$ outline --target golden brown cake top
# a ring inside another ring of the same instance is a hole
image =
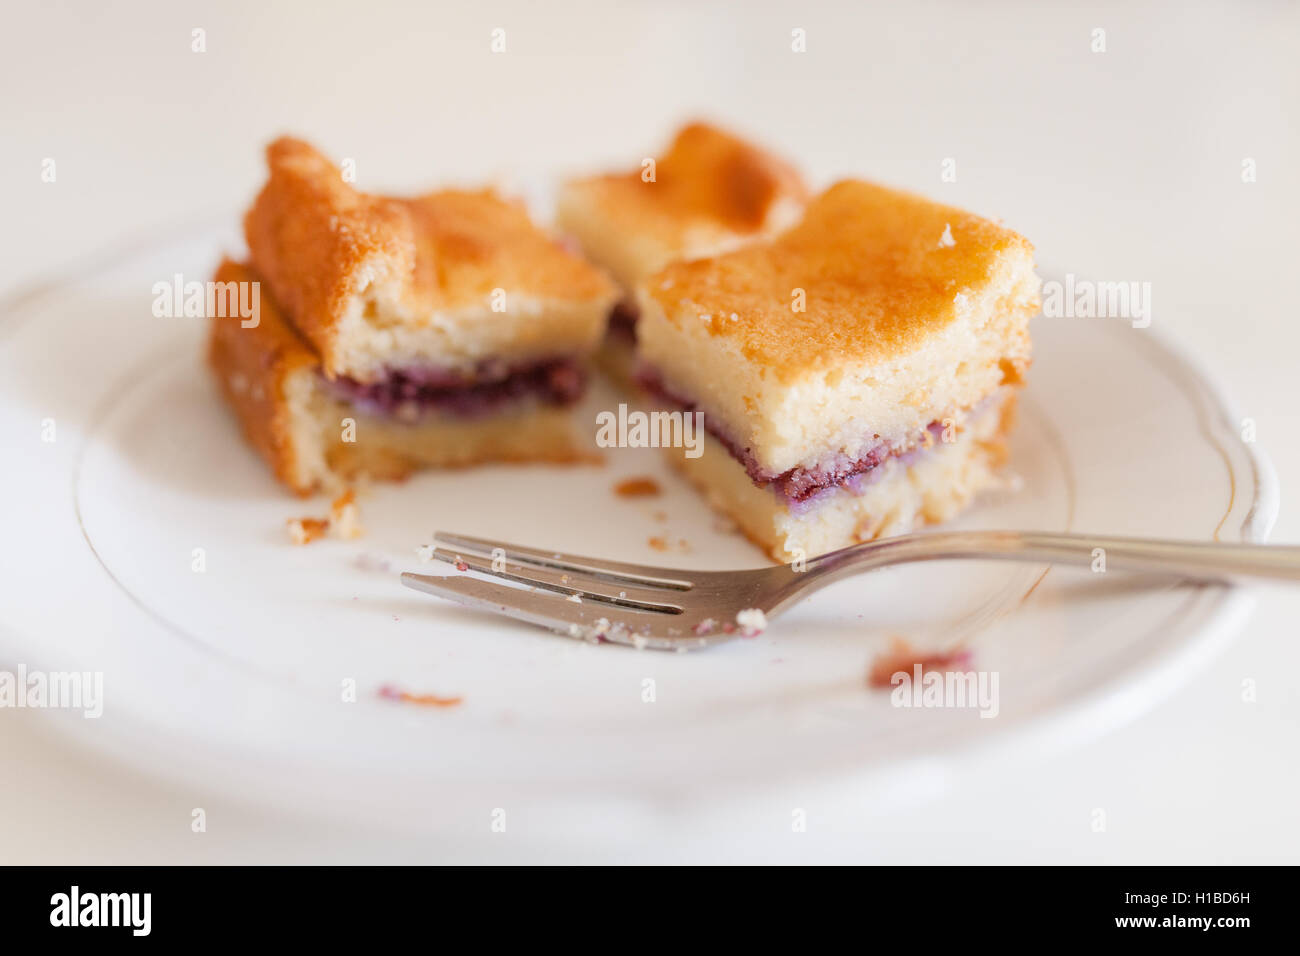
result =
[[[477,322],[518,321],[520,304],[526,311],[558,303],[566,307],[610,299],[617,292],[608,278],[533,224],[523,206],[489,191],[443,190],[407,200],[363,193],[344,180],[340,169],[307,142],[281,137],[266,149],[270,177],[244,221],[252,263],[297,327],[319,349],[331,369],[339,364],[332,348],[340,324],[350,311],[378,329],[389,326],[427,327],[452,312]],[[511,304],[506,315],[492,306],[493,291],[500,289]]]
[[[782,200],[805,200],[808,191],[797,171],[779,158],[717,127],[696,121],[680,130],[666,153],[655,162],[652,182],[645,167],[626,173],[597,176],[575,182],[570,186],[590,191],[592,204],[613,214],[628,231],[651,234],[669,239],[702,222],[739,234],[762,231],[774,206]]]
[[[811,370],[882,362],[915,348],[926,337],[952,323],[969,303],[989,293],[1020,296],[1015,308],[1025,308],[1023,275],[1032,272],[1032,246],[1021,236],[977,215],[883,186],[852,180],[838,183],[811,201],[800,224],[773,239],[716,257],[672,264],[642,284],[642,294],[661,306],[668,323],[701,322],[715,341],[737,350],[743,357],[784,377]]]
[[[445,190],[412,199],[395,201],[408,214],[415,240],[414,295],[434,307],[449,308],[486,302],[494,289],[534,299],[576,301],[608,297],[613,287],[606,277],[535,226],[520,203],[502,198],[490,190],[473,191]]]

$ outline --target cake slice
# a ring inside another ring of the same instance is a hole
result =
[[[468,386],[460,382],[410,384],[411,399],[400,398],[386,385],[372,392],[327,377],[321,355],[298,333],[274,300],[262,291],[258,325],[244,328],[238,315],[210,319],[209,360],[223,394],[234,411],[248,442],[266,459],[278,479],[298,494],[335,489],[363,476],[397,481],[420,467],[457,467],[489,462],[577,462],[591,457],[587,447],[574,432],[568,407],[581,393],[582,378],[569,364],[560,361]],[[213,278],[220,283],[261,281],[247,266],[226,260]]]
[[[667,405],[701,412],[708,437],[698,458],[673,450],[674,460],[699,487],[753,539],[780,560],[809,556],[950,517],[995,479],[1023,373],[1030,362],[1029,320],[1039,308],[1032,246],[1019,235],[980,217],[881,186],[846,180],[811,201],[800,224],[773,240],[708,259],[673,263],[638,287],[640,380]]]
[[[237,318],[211,318],[210,360],[250,442],[266,456],[281,479],[300,494],[368,475],[397,479],[417,467],[466,465],[490,461],[574,461],[588,456],[587,445],[571,429],[565,409],[581,395],[585,380],[584,361],[598,345],[618,289],[605,275],[533,225],[523,207],[487,191],[445,190],[409,200],[363,194],[344,181],[339,169],[305,142],[281,138],[267,149],[271,177],[244,220],[250,262],[221,264],[217,282],[258,282],[260,319],[253,328]]]
[[[637,283],[675,260],[696,258],[731,250],[784,229],[797,220],[808,193],[798,172],[779,158],[721,129],[700,122],[684,126],[662,157],[635,170],[580,179],[565,183],[558,200],[557,225],[580,244],[586,256],[612,274],[628,294],[611,312],[608,340],[601,352],[602,366],[619,380],[629,380],[634,350],[637,309],[631,292]]]

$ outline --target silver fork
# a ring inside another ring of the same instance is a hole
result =
[[[1238,545],[1086,535],[995,531],[908,534],[857,545],[809,559],[803,569],[790,565],[732,571],[686,571],[601,560],[437,531],[432,555],[460,569],[446,576],[402,573],[404,585],[470,607],[493,611],[577,638],[665,650],[694,649],[753,634],[774,617],[813,592],[847,576],[892,565],[942,559],[985,559],[1095,567],[1103,560],[1105,570],[1152,572],[1205,581],[1226,581],[1245,577],[1300,582],[1300,547]],[[472,570],[522,586],[493,583],[466,574]]]

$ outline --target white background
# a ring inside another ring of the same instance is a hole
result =
[[[794,157],[819,184],[848,173],[894,183],[1004,220],[1033,240],[1046,270],[1153,283],[1153,323],[1209,366],[1256,428],[1281,477],[1283,510],[1273,540],[1300,543],[1300,519],[1291,504],[1300,492],[1300,322],[1294,293],[1300,145],[1300,7],[1293,3],[1098,4],[1085,11],[1039,3],[925,3],[901,9],[855,3],[297,3],[95,3],[15,5],[0,32],[0,191],[7,227],[0,242],[0,294],[15,292],[112,249],[208,215],[236,216],[262,179],[261,145],[279,132],[298,132],[334,156],[355,158],[362,188],[415,190],[438,183],[521,180],[634,162],[658,149],[680,119],[701,115],[749,133]],[[1242,637],[1216,664],[1135,725],[1080,748],[1029,764],[1009,754],[923,802],[795,840],[784,825],[718,841],[697,821],[690,844],[647,849],[647,859],[1134,862],[1298,861],[1297,749],[1300,732],[1300,590],[1264,589]],[[503,835],[451,845],[316,820],[309,806],[292,818],[133,776],[50,735],[39,713],[0,711],[0,862],[403,861],[576,858],[561,837],[529,848]],[[209,832],[191,834],[189,808],[207,808]],[[507,53],[489,53],[490,32],[505,29]],[[792,29],[807,30],[807,53],[790,51]],[[957,161],[957,182],[939,180],[945,157]],[[43,159],[56,160],[57,182],[41,183]],[[206,30],[206,53],[191,52],[193,29]],[[1242,702],[1242,680],[1257,682],[1257,702]],[[1255,160],[1258,182],[1242,183],[1245,158]],[[1106,832],[1093,832],[1093,808],[1106,810]],[[1105,29],[1105,53],[1092,52],[1095,28]],[[851,807],[854,794],[827,795]]]

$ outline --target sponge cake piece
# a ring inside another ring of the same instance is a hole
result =
[[[719,468],[767,490],[789,517],[785,532],[752,533],[775,551],[804,545],[801,533],[818,500],[831,490],[852,496],[870,472],[891,461],[916,461],[888,468],[902,478],[939,444],[957,444],[962,431],[983,422],[966,455],[995,446],[1010,417],[1004,413],[1031,360],[1028,323],[1040,304],[1031,245],[1016,233],[972,214],[870,183],[846,180],[814,199],[800,224],[772,240],[716,257],[670,265],[638,286],[638,338],[643,381],[668,403],[702,412],[706,426],[732,468],[702,461],[684,465],[717,501],[726,501]],[[878,515],[856,513],[851,528],[816,538],[816,548],[847,545],[881,522]],[[962,485],[971,495],[992,467],[970,466]],[[893,525],[911,526],[916,513]],[[945,516],[954,509],[929,508]]]
[[[683,127],[663,157],[634,170],[573,180],[563,186],[558,201],[557,222],[560,229],[580,243],[585,255],[615,277],[629,295],[611,313],[609,336],[600,356],[603,367],[624,384],[630,384],[637,312],[631,293],[636,283],[674,261],[717,254],[775,234],[797,221],[808,193],[799,173],[783,160],[724,130],[700,122]]]
[[[590,259],[603,266],[626,288],[675,260],[714,254],[779,231],[796,220],[808,193],[799,174],[785,161],[721,129],[701,122],[685,126],[653,167],[574,180],[563,186],[558,202],[557,223],[562,230],[577,239]]]
[[[289,320],[318,353],[325,374],[367,384],[381,381],[394,370],[430,369],[471,378],[482,363],[517,363],[590,352],[602,336],[609,310],[619,293],[611,280],[532,224],[524,208],[489,191],[444,190],[409,200],[362,193],[343,180],[340,170],[308,143],[283,137],[267,148],[270,178],[244,220],[252,267],[258,273]]]
[[[246,328],[238,316],[211,316],[208,357],[223,396],[233,410],[247,441],[258,451],[285,485],[302,496],[318,490],[333,490],[359,478],[400,479],[421,467],[457,467],[489,462],[575,462],[593,459],[589,444],[576,433],[568,407],[582,387],[571,371],[555,365],[473,386],[426,385],[413,391],[409,406],[392,407],[367,394],[358,395],[325,376],[322,360],[308,341],[295,330],[263,285],[260,289],[259,322]],[[213,279],[222,283],[259,283],[261,278],[244,266],[228,260],[222,263]]]

